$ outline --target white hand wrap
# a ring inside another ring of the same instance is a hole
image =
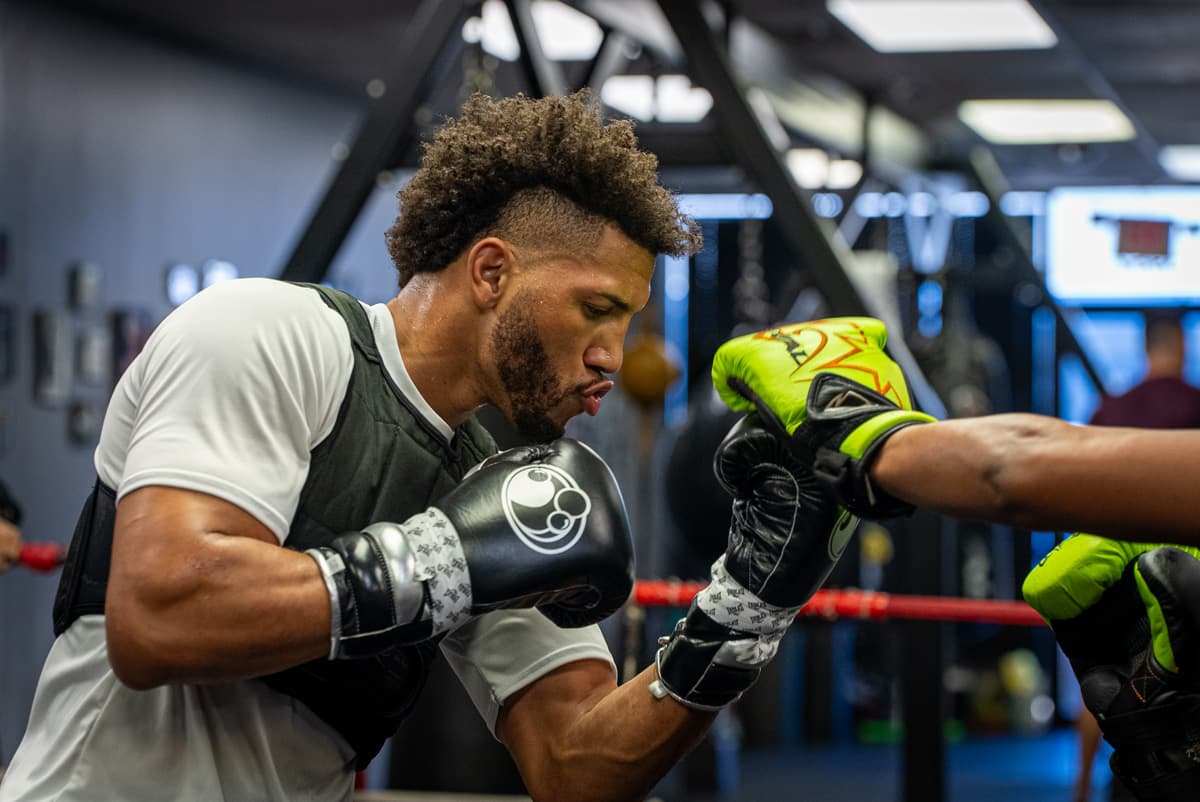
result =
[[[467,622],[471,618],[472,594],[469,572],[462,546],[455,528],[440,510],[432,507],[423,513],[411,517],[402,525],[414,557],[415,566],[414,579],[426,583],[434,633],[450,631]]]
[[[714,621],[731,629],[756,634],[757,638],[731,640],[723,647],[717,658],[719,662],[750,666],[761,666],[773,658],[777,651],[779,642],[799,611],[799,607],[785,608],[772,605],[760,599],[726,572],[723,555],[712,565],[712,581],[696,598],[697,606]]]

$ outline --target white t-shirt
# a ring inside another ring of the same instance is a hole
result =
[[[307,474],[310,452],[332,431],[354,365],[345,322],[313,290],[267,279],[247,279],[220,284],[199,294],[165,319],[118,383],[107,412],[95,460],[99,478],[121,496],[146,485],[165,485],[210,493],[249,511],[284,542]],[[203,685],[169,685],[145,691],[130,690],[115,677],[108,663],[103,616],[83,616],[55,641],[46,660],[34,698],[29,726],[0,786],[0,800],[118,800],[138,802],[170,798],[212,801],[351,799],[354,754],[342,737],[299,702],[254,680]],[[598,628],[560,629],[534,610],[489,613],[445,637],[440,647],[490,729],[505,698],[549,671],[577,659],[613,660]],[[382,304],[366,307],[382,359],[392,379],[423,417],[449,440],[453,431],[420,396],[404,368],[389,309]]]

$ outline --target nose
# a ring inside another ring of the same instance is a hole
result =
[[[622,341],[618,340],[614,343],[592,345],[585,351],[584,358],[585,366],[604,374],[613,374],[620,370],[623,359]]]

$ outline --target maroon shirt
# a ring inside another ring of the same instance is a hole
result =
[[[1200,428],[1200,390],[1177,378],[1165,377],[1145,380],[1121,396],[1105,397],[1090,421],[1093,425],[1123,426],[1167,429]]]

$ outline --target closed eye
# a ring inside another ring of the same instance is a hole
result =
[[[612,311],[611,308],[596,306],[592,304],[585,303],[583,306],[586,315],[591,318],[599,318],[608,314]]]

